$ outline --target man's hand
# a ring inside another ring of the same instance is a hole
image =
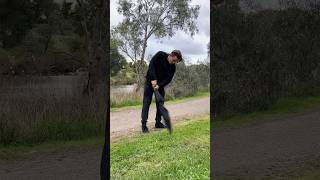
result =
[[[155,87],[157,84],[157,80],[153,80],[151,81],[152,87]]]
[[[158,87],[160,86],[156,85],[153,87],[154,91],[156,91],[160,88]]]

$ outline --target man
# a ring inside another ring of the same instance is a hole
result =
[[[162,51],[157,52],[152,58],[150,62],[146,78],[144,89],[143,105],[141,117],[142,127],[142,132],[145,133],[149,132],[147,127],[147,123],[149,108],[152,100],[152,96],[154,91],[158,91],[164,98],[165,94],[164,87],[171,82],[175,72],[176,68],[175,64],[182,61],[182,56],[180,50],[174,50],[169,54]],[[166,126],[161,123],[161,115],[158,102],[156,102],[156,107],[157,107],[155,128],[166,128]]]

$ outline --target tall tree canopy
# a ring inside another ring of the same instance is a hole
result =
[[[198,31],[195,20],[197,19],[199,13],[200,5],[195,5],[193,6],[190,4],[191,0],[158,0],[154,1],[148,0],[138,0],[134,1],[130,0],[118,0],[118,12],[124,16],[124,20],[114,29],[112,36],[120,42],[119,45],[120,50],[124,53],[134,62],[140,61],[141,65],[145,58],[145,54],[149,38],[153,35],[158,38],[162,38],[167,36],[172,37],[177,30],[182,30],[193,35]],[[144,71],[138,66],[135,70],[137,74],[139,74]]]

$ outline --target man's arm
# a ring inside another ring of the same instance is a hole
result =
[[[149,65],[149,71],[151,79],[151,81],[156,80],[157,80],[156,69],[156,61],[159,57],[160,55],[160,51],[156,53],[152,58]]]
[[[175,68],[174,68],[172,73],[170,73],[170,75],[165,79],[159,82],[158,85],[161,87],[163,87],[170,83],[172,80],[175,72]]]

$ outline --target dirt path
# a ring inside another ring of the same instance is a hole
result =
[[[288,118],[243,128],[221,132],[214,135],[214,170],[216,179],[233,179],[237,177],[249,177],[252,179],[270,179],[267,177],[277,174],[298,170],[304,167],[307,161],[316,159],[320,160],[320,110]]]
[[[70,150],[61,152],[51,153],[41,153],[33,155],[27,159],[12,161],[0,161],[0,179],[3,180],[92,180],[100,178],[100,167],[101,149],[96,148],[94,149],[90,149],[74,150]]]
[[[101,148],[76,150],[67,150],[63,152],[47,153],[36,153],[27,159],[23,160],[7,161],[0,160],[0,180],[58,180],[88,180],[99,179],[100,161],[102,146]],[[138,131],[140,131],[140,117],[141,109],[136,110],[128,110],[120,112],[111,112],[111,138],[114,139],[124,135],[129,135]],[[177,119],[191,117],[209,113],[210,109],[210,97],[206,97],[177,104],[165,105],[169,111],[174,124]],[[155,121],[155,108],[150,108],[148,126],[152,128]]]
[[[111,112],[110,125],[110,130],[111,140],[112,140],[125,135],[129,135],[135,132],[141,132],[141,109],[136,109],[134,110],[129,110],[118,112]],[[205,114],[210,112],[210,100],[210,97],[200,98],[182,103],[165,105],[169,112],[173,122],[173,129],[174,127],[174,122],[179,119],[188,118]],[[155,107],[150,107],[148,123],[149,130],[153,128],[155,123],[156,109]]]
[[[314,159],[320,159],[320,110],[298,115],[292,117],[254,125],[237,129],[228,130],[215,133],[214,138],[214,165],[215,179],[236,179],[239,177],[249,177],[252,179],[269,179],[272,175],[299,169],[305,165],[305,162]],[[75,179],[99,179],[99,167],[101,152],[100,147],[91,149],[71,150],[60,152],[46,154],[42,153],[34,155],[27,160],[19,160],[7,162],[0,160],[0,179],[9,180],[14,179],[24,180],[31,179],[35,180],[40,179],[62,179],[66,179],[70,180]],[[128,131],[132,132],[140,131],[139,127],[140,123],[139,118],[140,114],[140,110],[129,111],[116,113],[112,113],[111,130],[116,138],[116,133],[124,135]],[[186,116],[192,116],[197,114],[207,107],[210,99],[204,99],[168,106],[167,107],[171,112],[174,119]],[[152,127],[154,123],[154,113],[152,111],[149,126]],[[133,116],[129,121],[127,116]],[[173,114],[172,108],[176,110]]]

